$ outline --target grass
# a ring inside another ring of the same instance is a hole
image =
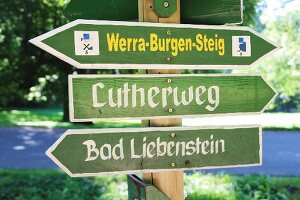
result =
[[[60,109],[56,108],[46,109],[18,109],[4,110],[0,110],[0,127],[9,126],[26,126],[35,127],[58,128],[108,128],[137,127],[141,126],[139,122],[123,122],[115,121],[99,122],[91,124],[89,123],[75,123],[65,122],[61,121],[62,117],[63,117],[63,113]]]
[[[43,108],[41,109],[12,109],[0,110],[0,127],[9,126],[26,126],[35,127],[58,128],[99,128],[136,127],[140,127],[141,125],[139,120],[125,121],[108,121],[93,123],[78,123],[62,122],[63,113],[61,109],[55,108]],[[293,131],[300,130],[300,120],[296,124],[290,123],[290,119],[298,118],[300,115],[296,113],[266,113],[265,116],[268,120],[269,118],[267,125],[263,126],[264,130],[281,130]],[[282,119],[279,124],[278,119]]]
[[[107,176],[92,178],[71,178],[61,172],[50,170],[0,170],[0,200],[37,200],[42,199],[53,200],[58,199],[62,200],[66,199],[79,200],[120,200],[127,199],[127,192],[126,175],[121,175]],[[186,200],[227,200],[274,199],[300,199],[300,178],[286,177],[250,176],[233,176],[222,174],[217,175],[194,173],[185,175],[185,191],[189,194]]]
[[[285,126],[287,127],[279,126],[271,126],[263,127],[263,130],[268,131],[300,131],[300,125],[296,125],[292,126]]]

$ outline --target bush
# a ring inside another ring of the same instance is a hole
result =
[[[127,184],[125,175],[111,176],[105,176],[89,178],[72,178],[63,173],[52,170],[0,170],[0,199],[3,200],[127,200]],[[216,174],[218,175],[195,173],[185,175],[185,191],[189,194],[186,200],[258,200],[262,199],[275,200],[300,199],[300,178],[257,176],[234,176],[226,174]]]
[[[93,200],[104,199],[100,197],[104,194],[109,195],[110,193],[110,189],[113,178],[109,177],[103,177],[101,182],[94,178],[72,178],[65,174],[54,171],[33,171],[35,170],[27,171],[18,171],[13,170],[9,171],[0,171],[0,200],[39,200],[43,199],[48,200],[82,200],[86,199],[89,200]],[[116,180],[121,178],[115,177],[115,181]],[[115,196],[121,193],[117,192]]]
[[[232,176],[223,174],[215,175],[210,174],[206,175],[198,173],[187,176],[186,180],[186,191],[190,193],[187,199],[190,200],[219,200],[223,199],[230,200],[261,200],[259,199],[277,200],[300,199],[300,179],[296,178],[280,177],[258,176],[253,175],[245,176]]]

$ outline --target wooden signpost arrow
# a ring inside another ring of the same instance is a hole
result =
[[[242,14],[243,6],[242,0],[222,0],[221,4],[219,0],[185,0],[181,2],[181,19],[182,23],[203,24],[233,24],[242,23]],[[110,20],[133,21],[138,19],[138,0],[125,0],[114,1],[108,0],[71,0],[63,12],[65,17],[72,21],[79,19],[102,20]]]
[[[260,165],[262,160],[261,137],[261,127],[257,126],[246,126],[244,127],[216,127],[212,128],[204,127],[170,127],[119,129],[68,130],[47,150],[46,154],[63,170],[69,175],[73,177],[94,176],[105,174],[110,174],[140,172],[165,171],[183,169],[198,169],[217,168],[239,166],[253,166]]]
[[[69,91],[70,121],[75,122],[92,121],[114,119],[125,119],[174,118],[182,116],[214,115],[219,114],[227,115],[230,114],[251,114],[263,112],[268,105],[276,97],[276,92],[265,81],[260,75],[254,74],[243,75],[239,74],[209,74],[197,75],[192,75],[69,75]]]
[[[244,27],[224,26],[187,25],[179,24],[167,24],[127,22],[107,21],[85,20],[77,20],[33,39],[30,42],[59,58],[76,67],[89,69],[98,68],[125,68],[148,69],[227,69],[245,69],[251,66],[267,55],[279,48],[273,43],[249,28]]]

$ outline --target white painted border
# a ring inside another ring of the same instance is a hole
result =
[[[243,24],[244,21],[243,16],[244,18],[243,11],[243,0],[241,0],[241,20],[240,24]]]
[[[204,25],[180,24],[157,23],[137,22],[105,21],[107,20],[88,20],[78,19],[51,31],[30,40],[31,43],[51,54],[72,65],[80,69],[247,69],[251,67],[259,62],[266,57],[274,53],[280,49],[278,45],[271,41],[266,38],[257,32],[253,30],[248,27],[236,26],[226,26]],[[235,30],[248,31],[261,38],[268,42],[276,47],[275,49],[264,55],[250,65],[187,65],[165,64],[82,64],[69,57],[49,46],[42,42],[43,40],[53,36],[58,33],[78,25],[79,24],[102,25],[119,25],[128,26],[159,27],[182,28],[206,29],[219,30]]]
[[[260,166],[262,165],[262,127],[259,125],[244,125],[240,126],[215,126],[211,127],[207,126],[199,127],[161,127],[139,128],[121,128],[99,129],[73,129],[67,130],[50,148],[46,151],[46,155],[52,160],[65,172],[72,177],[83,177],[103,175],[122,174],[126,173],[126,174],[135,172],[136,173],[162,172],[164,171],[187,170],[207,169],[211,169],[235,167]],[[259,153],[260,160],[259,163],[240,165],[216,166],[203,167],[195,168],[186,168],[164,169],[151,169],[128,171],[106,172],[100,173],[102,172],[96,173],[90,173],[74,174],[55,157],[52,153],[67,135],[82,134],[93,134],[116,133],[127,133],[127,132],[139,134],[147,132],[160,131],[184,131],[210,129],[240,129],[242,128],[258,128],[259,130],[258,135],[259,133],[259,144],[260,148]]]
[[[189,117],[193,118],[201,116],[227,116],[246,115],[250,115],[263,113],[266,108],[270,105],[276,97],[278,93],[260,74],[256,73],[250,74],[166,74],[168,75],[160,74],[146,74],[124,75],[69,75],[68,79],[69,95],[69,114],[71,122],[88,122],[109,121],[122,120],[143,119],[163,119],[170,118]],[[233,113],[207,114],[185,115],[172,115],[160,116],[138,117],[115,118],[97,118],[79,119],[75,119],[74,111],[73,92],[73,88],[72,79],[75,78],[146,78],[157,77],[161,78],[180,77],[223,77],[225,76],[229,76],[233,77],[238,76],[256,76],[262,78],[263,80],[275,93],[273,97],[260,112],[252,112],[242,113],[244,112]]]

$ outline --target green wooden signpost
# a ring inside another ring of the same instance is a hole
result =
[[[229,26],[214,26],[171,24],[143,23],[129,22],[84,20],[77,20],[33,39],[30,42],[74,66],[78,68],[84,68],[88,69],[99,68],[126,68],[149,69],[165,69],[169,68],[176,69],[243,69],[248,68],[262,58],[278,49],[276,45],[249,28]]]
[[[68,130],[47,150],[46,154],[62,169],[72,177],[95,176],[103,174],[109,174],[139,172],[147,172],[169,170],[215,168],[241,166],[255,166],[261,164],[261,127],[255,126],[247,126],[243,127],[216,127],[212,128],[204,127],[170,127],[119,129],[110,129]]]
[[[177,69],[167,73],[178,73],[179,69],[247,69],[266,56],[277,50],[278,46],[250,28],[237,26],[192,25],[188,23],[216,25],[242,23],[243,0],[237,0],[142,0],[71,0],[63,13],[71,22],[29,41],[33,44],[61,59],[75,67],[83,69],[157,69],[150,72],[159,73],[164,69]],[[183,176],[181,170],[250,166],[262,165],[262,130],[260,126],[252,126],[210,127],[167,127],[120,129],[101,129],[67,130],[45,153],[63,170],[72,177],[96,176],[104,174],[111,174],[140,172],[145,173],[171,171],[175,172],[146,175],[147,184],[134,175],[128,175],[129,199],[183,199]],[[160,126],[179,125],[181,116],[248,114],[261,113],[276,96],[276,92],[260,75],[226,74],[182,75],[69,75],[69,86],[70,121],[75,122],[123,119],[143,119],[156,118],[147,124]],[[172,24],[125,22],[120,21],[136,21],[139,17],[140,21],[184,23],[188,24]],[[119,20],[117,21],[100,21],[102,20]]]
[[[241,0],[222,0],[222,3],[218,0],[185,0],[180,3],[181,12],[180,14],[182,23],[203,24],[215,24],[242,23],[242,9],[243,4]],[[66,17],[71,21],[79,19],[102,20],[111,20],[130,21],[134,21],[138,19],[138,0],[114,0],[116,1],[108,0],[71,0],[67,6],[64,11],[64,16]],[[163,3],[166,2],[171,3],[171,0],[164,0]]]
[[[69,75],[69,91],[70,121],[75,122],[92,121],[114,119],[127,119],[172,118],[182,116],[212,115],[217,114],[246,114],[261,113],[276,96],[276,92],[265,81],[260,75],[254,74],[245,75],[237,74],[215,74],[195,75]]]

